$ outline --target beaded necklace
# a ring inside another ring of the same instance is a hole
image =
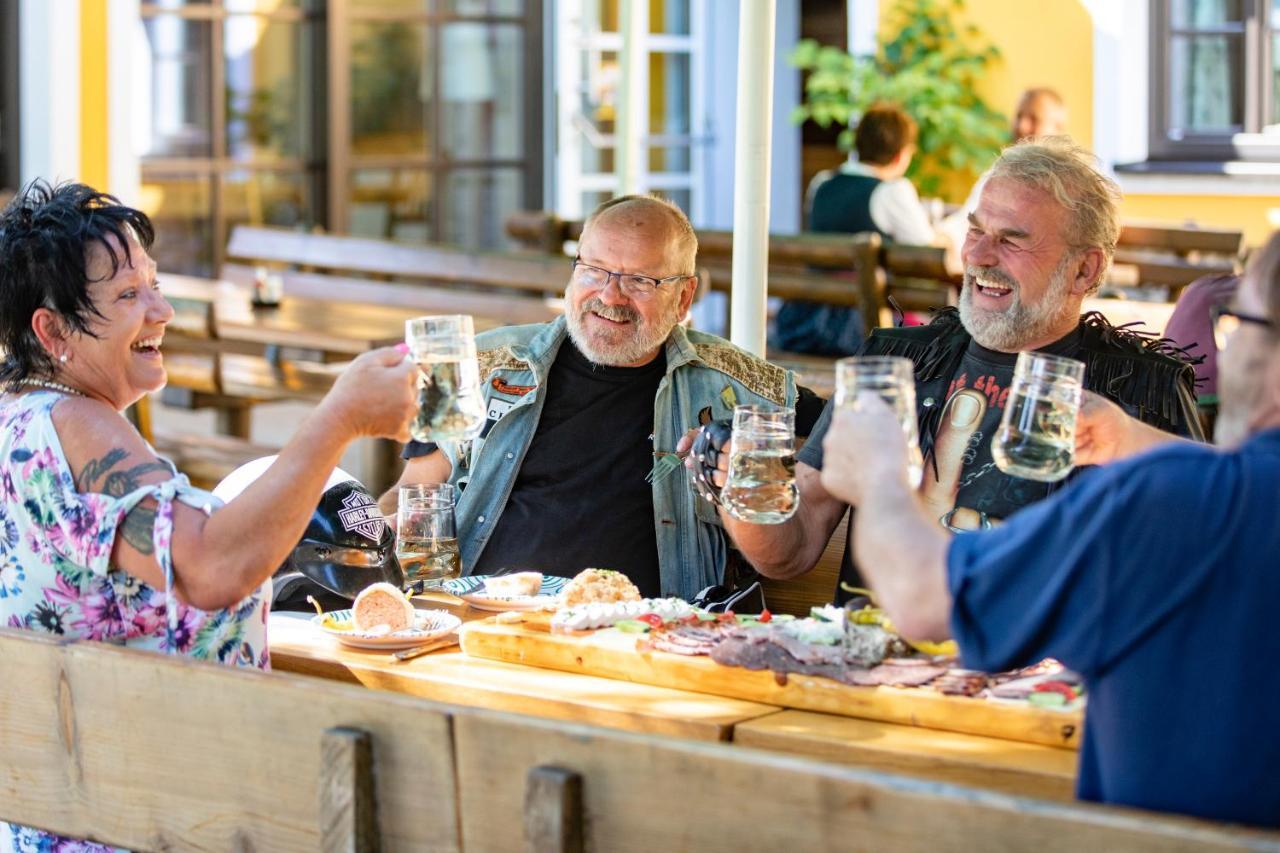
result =
[[[28,377],[19,380],[19,384],[37,387],[41,387],[74,396],[86,396],[83,392],[64,384],[49,380],[33,377]]]

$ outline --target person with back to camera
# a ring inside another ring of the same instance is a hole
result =
[[[895,242],[908,245],[952,245],[934,229],[913,185],[905,176],[915,152],[918,129],[912,117],[894,104],[873,104],[862,116],[855,131],[856,160],[851,159],[834,172],[824,171],[815,176],[808,191],[809,231],[817,233],[851,233],[873,232]],[[775,344],[786,351],[836,356],[854,354],[862,340],[862,318],[859,309],[798,301],[785,302],[777,314]]]
[[[326,480],[349,442],[364,435],[405,440],[415,405],[413,366],[400,348],[379,349],[356,358],[263,476],[224,507],[210,494],[191,486],[120,414],[166,381],[161,343],[174,311],[162,294],[149,250],[155,235],[148,216],[82,184],[50,185],[37,181],[20,193],[0,215],[0,409],[0,613],[5,626],[180,655],[232,666],[267,668],[266,622],[270,586],[265,584],[303,534]],[[77,843],[27,827],[0,823],[0,850],[69,849]],[[78,849],[105,849],[85,841]]]

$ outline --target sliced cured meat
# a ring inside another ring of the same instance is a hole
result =
[[[946,666],[920,665],[882,664],[868,669],[850,668],[844,669],[836,679],[844,683],[863,686],[888,686],[911,687],[927,684],[945,673]]]

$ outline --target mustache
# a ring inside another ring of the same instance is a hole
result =
[[[593,297],[584,302],[578,316],[583,317],[588,313],[593,312],[604,318],[617,322],[629,322],[640,325],[642,319],[638,311],[628,305],[607,305],[598,298]]]
[[[972,266],[965,266],[964,285],[973,285],[976,278],[980,278],[1010,287],[1015,290],[1021,289],[1018,281],[1009,274],[998,268],[980,268]]]

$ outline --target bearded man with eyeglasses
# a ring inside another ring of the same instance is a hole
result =
[[[565,315],[549,323],[496,329],[476,337],[488,419],[481,437],[469,443],[409,446],[400,485],[449,480],[462,490],[456,509],[463,574],[491,574],[508,568],[569,577],[590,566],[624,572],[645,596],[673,595],[688,599],[723,580],[729,548],[714,508],[697,499],[675,456],[677,440],[698,424],[730,417],[734,404],[796,405],[795,376],[720,339],[680,326],[696,292],[696,236],[685,214],[675,205],[658,198],[627,196],[600,205],[586,221],[565,298]],[[394,499],[394,489],[382,501],[386,510]]]

